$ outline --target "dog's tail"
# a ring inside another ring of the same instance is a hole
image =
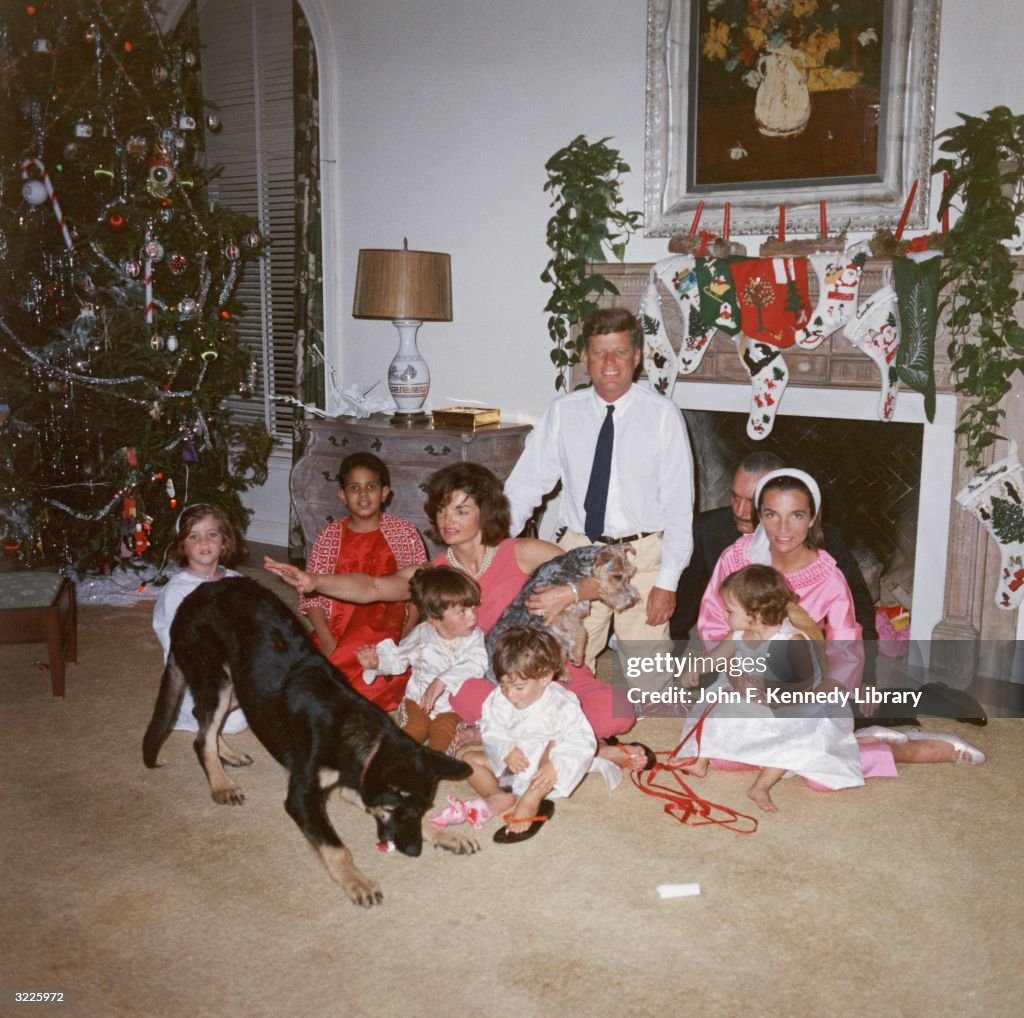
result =
[[[143,759],[146,767],[155,769],[160,748],[165,740],[178,713],[184,690],[184,676],[177,666],[172,655],[166,665],[151,720],[147,728],[143,741]]]

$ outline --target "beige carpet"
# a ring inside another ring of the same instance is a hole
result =
[[[798,781],[784,782],[775,794],[780,810],[748,838],[719,828],[684,829],[630,785],[610,795],[591,777],[536,839],[518,846],[495,846],[488,825],[481,854],[463,859],[432,851],[417,860],[377,854],[371,819],[332,799],[331,815],[364,870],[383,884],[384,905],[362,912],[333,885],[283,808],[285,774],[248,732],[232,740],[257,760],[238,775],[248,801],[237,809],[213,804],[187,734],[171,734],[156,772],[143,768],[140,743],[156,694],[161,666],[147,603],[130,608],[88,606],[81,609],[79,663],[69,668],[66,701],[52,700],[39,644],[0,647],[2,873],[0,989],[65,989],[70,1004],[0,1008],[6,1015],[175,1016],[606,1015],[1018,1015],[1024,991],[1019,946],[1024,936],[1023,811],[1024,720],[997,720],[983,730],[945,723],[976,741],[991,757],[985,767],[905,767],[900,778],[833,795],[815,794]],[[718,774],[700,785],[710,798],[744,809],[746,774]],[[650,720],[636,734],[660,750],[674,743],[677,722]],[[659,901],[657,884],[699,882],[700,897]]]

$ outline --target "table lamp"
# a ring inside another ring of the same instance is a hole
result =
[[[399,334],[399,349],[389,367],[388,384],[402,423],[413,423],[430,419],[422,409],[429,390],[429,370],[417,347],[417,332],[423,321],[452,321],[450,254],[409,250],[406,239],[402,250],[364,249],[359,251],[353,312],[355,318],[391,319]]]

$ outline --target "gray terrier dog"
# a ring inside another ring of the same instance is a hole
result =
[[[541,565],[532,575],[516,598],[505,610],[487,635],[486,644],[489,655],[493,653],[494,644],[502,633],[513,626],[526,625],[551,632],[560,644],[566,657],[578,666],[583,660],[587,636],[582,620],[590,613],[591,601],[582,600],[566,608],[549,621],[528,611],[525,604],[537,587],[567,585],[592,576],[600,582],[599,600],[614,611],[620,611],[630,607],[640,599],[638,593],[629,581],[637,570],[627,557],[633,554],[633,549],[623,545],[616,546],[595,544],[574,549]]]

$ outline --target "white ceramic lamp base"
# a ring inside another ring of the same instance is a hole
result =
[[[388,385],[399,415],[420,415],[429,391],[430,379],[429,369],[417,346],[417,333],[422,321],[411,319],[394,319],[393,323],[399,333],[399,350],[389,366]]]

